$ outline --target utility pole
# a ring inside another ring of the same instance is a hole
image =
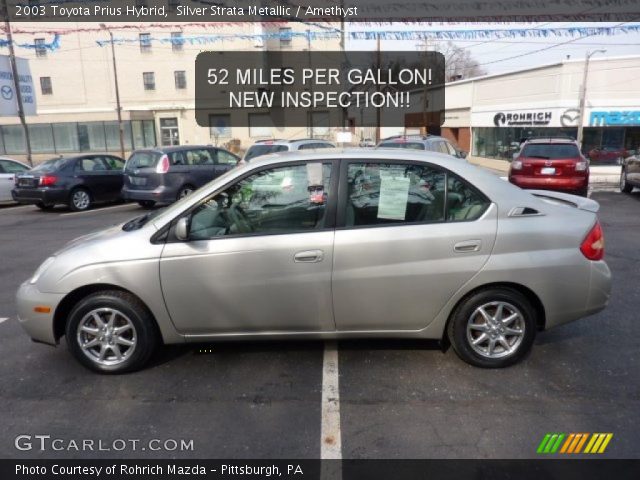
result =
[[[591,56],[597,53],[606,53],[606,50],[601,49],[599,50],[595,50],[591,52],[587,52],[585,58],[582,82],[579,101],[579,113],[580,111],[577,138],[577,142],[580,149],[582,152],[583,137],[586,97],[588,73],[589,64]]]
[[[428,133],[428,116],[427,112],[428,98],[428,86],[425,82],[423,89],[423,98],[422,105],[423,109],[422,114],[422,118],[424,133],[426,136]],[[429,41],[427,37],[425,37],[423,42],[415,45],[420,48],[424,51],[425,58],[428,54],[429,48]],[[405,134],[406,132],[406,125],[405,127]]]
[[[380,143],[381,137],[381,108],[377,106],[376,111],[376,144]],[[379,33],[376,35],[377,39],[377,44],[376,48],[377,54],[377,58],[376,62],[377,64],[377,68],[380,69],[381,67],[381,44],[380,35]],[[376,91],[380,93],[380,86],[376,81]]]
[[[9,51],[9,55],[12,72],[14,88],[16,95],[18,113],[21,124],[23,128],[26,147],[27,158],[29,165],[33,166],[32,155],[29,131],[26,122],[20,87],[19,75],[17,65],[13,43],[11,24],[10,24],[7,0],[3,0],[3,9],[5,13],[5,29],[7,37]]]
[[[121,158],[125,159],[124,136],[124,129],[122,119],[121,107],[119,91],[119,84],[118,79],[116,59],[115,52],[114,39],[112,31],[104,24],[100,24],[100,27],[108,32],[110,37],[110,41],[112,54],[112,58],[114,74],[115,89],[116,99],[117,115],[119,130],[119,137]]]

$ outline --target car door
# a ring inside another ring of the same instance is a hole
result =
[[[413,331],[425,328],[437,315],[453,294],[477,273],[488,259],[494,243],[497,224],[496,207],[482,194],[461,179],[446,170],[420,162],[398,162],[366,160],[345,162],[341,175],[340,201],[334,247],[334,270],[332,276],[333,304],[336,323],[338,331]]]
[[[169,235],[160,260],[160,274],[165,302],[175,326],[181,333],[194,335],[255,333],[260,332],[302,332],[331,331],[335,329],[331,297],[331,275],[333,255],[336,168],[334,163],[314,161],[266,167],[247,174],[201,202],[185,213],[189,223],[189,239],[181,242]]]
[[[236,166],[240,158],[227,151],[222,149],[211,149],[211,152],[215,160],[214,173],[214,178],[219,176],[230,170]]]
[[[105,168],[101,173],[104,183],[106,200],[116,200],[121,198],[121,193],[124,177],[123,178],[124,161],[118,157],[107,155],[101,156],[101,159]]]
[[[12,201],[11,191],[14,187],[15,183],[15,176],[28,170],[28,167],[17,162],[5,159],[0,159],[0,202]]]
[[[208,148],[194,148],[184,151],[185,159],[189,169],[189,178],[188,183],[198,188],[214,178],[214,172],[215,164],[214,157]]]
[[[640,186],[640,151],[634,155],[629,157],[625,161],[625,168],[627,179],[627,181],[635,186]]]
[[[102,173],[106,170],[106,166],[100,156],[90,155],[78,158],[75,162],[73,173],[75,181],[75,185],[79,185],[89,190],[91,196],[94,201],[100,202],[105,200],[107,196],[107,190]]]

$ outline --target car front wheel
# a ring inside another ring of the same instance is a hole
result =
[[[530,350],[536,335],[536,314],[528,299],[519,292],[510,288],[490,288],[473,294],[462,302],[453,313],[448,326],[448,335],[455,351],[460,358],[471,365],[486,368],[500,368],[512,365],[520,361]]]
[[[628,183],[627,178],[626,170],[623,168],[620,175],[620,182],[619,187],[621,192],[625,193],[629,193],[633,190],[633,186]]]
[[[84,211],[89,209],[91,205],[91,196],[88,190],[81,188],[77,188],[72,191],[70,196],[69,207],[74,211]]]
[[[124,373],[139,369],[149,360],[158,342],[158,338],[153,319],[143,304],[133,295],[119,291],[102,291],[90,295],[78,303],[71,312],[66,327],[66,340],[70,351],[80,363],[92,370],[101,373]]]

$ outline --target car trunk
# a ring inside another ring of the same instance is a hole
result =
[[[163,156],[163,152],[151,151],[135,152],[129,159],[126,164],[124,174],[124,180],[127,187],[132,190],[152,190],[163,184],[163,174],[156,171],[156,169]]]
[[[561,158],[555,159],[528,157],[521,157],[518,159],[522,161],[522,168],[519,173],[529,176],[536,177],[571,177],[576,175],[576,158]],[[584,171],[577,173],[584,174]]]

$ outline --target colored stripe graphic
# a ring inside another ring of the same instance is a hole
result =
[[[563,433],[546,433],[537,449],[537,454],[553,454],[557,453],[564,454],[578,454],[582,453],[589,454],[600,454],[604,453],[613,436],[613,433],[571,433],[567,434]]]

